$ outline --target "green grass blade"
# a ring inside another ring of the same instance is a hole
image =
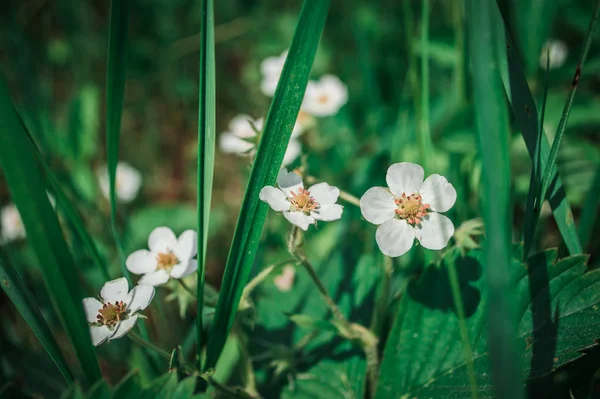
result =
[[[198,171],[197,176],[198,216],[198,249],[197,292],[197,317],[196,321],[197,337],[197,358],[199,363],[204,344],[203,330],[203,308],[205,273],[205,265],[207,248],[210,210],[214,167],[215,139],[215,114],[216,110],[215,81],[214,27],[213,0],[204,0],[200,3],[202,8],[201,29],[200,64],[199,97],[198,133]]]
[[[429,30],[430,8],[429,0],[422,0],[421,31],[421,41],[420,45],[421,49],[421,91],[419,121],[419,141],[421,153],[421,162],[426,172],[430,173],[432,171],[430,167],[430,160],[433,153],[433,144],[432,144],[429,120],[430,101],[429,84],[430,75],[429,70]]]
[[[112,229],[120,259],[122,274],[131,282],[131,276],[125,265],[125,256],[117,229],[116,220],[116,195],[115,191],[116,177],[116,170],[119,158],[119,144],[126,75],[126,43],[129,8],[129,0],[111,0],[111,7],[107,69],[106,92],[106,129],[107,163],[109,178],[109,194],[111,221]]]
[[[590,240],[597,214],[597,206],[600,199],[600,164],[596,171],[595,176],[587,195],[585,201],[581,214],[579,228],[579,237],[585,249],[590,244]]]
[[[510,256],[511,252],[510,239],[511,218],[510,205],[510,172],[508,119],[499,71],[498,57],[504,49],[498,46],[502,41],[498,39],[498,30],[490,29],[492,14],[496,9],[495,0],[468,0],[467,5],[467,20],[469,31],[468,43],[471,56],[472,80],[479,147],[482,161],[482,171],[483,213],[486,229],[487,240],[484,247],[485,273],[487,280],[487,289],[490,299],[487,305],[489,325],[489,347],[492,373],[495,389],[495,397],[515,399],[523,398],[520,368],[520,361],[516,340],[517,336],[515,298],[509,277]]]
[[[516,50],[498,8],[494,6],[491,22],[495,30],[499,32],[504,32],[504,35],[498,35],[497,39],[503,44],[501,48],[506,49],[506,57],[500,57],[500,71],[506,95],[510,101],[515,120],[520,130],[533,163],[533,167],[537,169],[536,156],[536,147],[539,132],[543,131],[539,125],[538,113]],[[547,196],[560,232],[570,254],[582,253],[582,249],[573,219],[573,215],[565,194],[564,187],[557,171],[549,179],[555,182]],[[539,153],[539,157],[541,161],[541,170],[545,168],[550,148],[547,138],[543,136]],[[532,237],[533,233],[529,229],[526,221],[524,233],[525,237]],[[535,171],[540,176],[541,172]]]
[[[259,200],[259,192],[265,185],[274,185],[299,111],[320,37],[324,27],[330,0],[305,0],[300,15],[290,48],[267,118],[243,201],[226,266],[207,348],[207,357],[204,369],[214,367],[223,347],[236,315],[238,304],[251,270],[258,245],[268,206]]]
[[[41,314],[33,296],[29,291],[25,284],[6,256],[0,248],[0,285],[3,289],[18,311],[29,326],[70,386],[74,383],[74,378],[68,366],[48,325]]]
[[[4,84],[0,83],[0,118],[3,122],[3,128],[0,132],[0,164],[4,172],[13,200],[19,211],[28,236],[28,240],[38,259],[42,273],[54,306],[73,346],[74,351],[89,382],[93,382],[102,377],[90,338],[88,325],[83,312],[82,299],[75,263],[69,251],[58,221],[46,194],[46,184],[41,170],[36,160],[35,149],[22,125]]]

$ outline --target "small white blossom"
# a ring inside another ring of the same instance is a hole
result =
[[[187,276],[193,273],[197,270],[197,260],[193,259],[197,252],[197,235],[195,231],[191,230],[186,230],[177,238],[171,229],[167,227],[158,227],[153,230],[150,235],[148,241],[148,246],[149,250],[138,250],[129,255],[126,261],[126,266],[129,271],[135,274],[143,275],[138,284],[158,286],[165,283],[171,278],[179,279]]]
[[[140,316],[139,312],[145,309],[153,299],[155,291],[154,287],[146,285],[139,285],[135,287],[130,291],[126,277],[106,282],[100,291],[100,300],[91,297],[82,299],[86,318],[90,326],[90,332],[93,345],[97,346],[108,340],[110,341],[121,337],[131,330]]]
[[[263,93],[268,96],[273,96],[285,62],[288,52],[286,51],[279,56],[266,58],[261,63],[260,67],[262,78],[260,88]]]
[[[257,119],[256,120],[247,115],[241,114],[232,119],[229,124],[229,130],[222,133],[219,137],[219,145],[222,152],[227,153],[234,153],[240,155],[254,156],[259,138],[258,133],[254,130],[252,124],[260,133],[264,126],[264,122],[263,118]],[[310,119],[305,117],[301,120],[299,117],[291,136],[283,161],[283,165],[287,165],[297,159],[301,152],[301,143],[295,138],[307,129]]]
[[[301,177],[293,172],[289,172],[285,169],[281,169],[278,176],[277,181],[278,188],[271,186],[264,187],[261,191],[259,197],[262,201],[267,202],[272,209],[279,212],[283,212],[283,216],[292,224],[306,231],[310,224],[316,224],[317,220],[324,221],[334,221],[341,217],[343,210],[343,206],[336,204],[339,194],[339,189],[323,182],[311,186],[308,190],[304,189]]]
[[[541,68],[545,69],[548,62],[549,66],[549,69],[555,69],[559,68],[563,65],[566,60],[568,53],[568,49],[567,45],[563,42],[559,40],[548,40],[543,47],[540,57],[539,63]],[[549,64],[548,61],[548,51],[549,53]]]
[[[140,172],[127,163],[123,162],[118,162],[116,172],[115,190],[117,199],[125,203],[133,201],[137,196],[142,184],[142,177]],[[103,167],[98,174],[100,188],[107,199],[109,198],[109,179],[107,167]]]
[[[291,290],[293,286],[295,278],[295,268],[292,266],[286,266],[283,271],[281,275],[276,276],[273,281],[275,285],[279,291],[286,292]]]
[[[444,248],[454,233],[454,226],[451,220],[437,212],[446,212],[454,205],[457,195],[454,188],[445,177],[435,174],[431,175],[424,181],[424,171],[421,166],[407,162],[393,164],[387,171],[386,179],[389,189],[378,187],[371,188],[364,194],[360,200],[361,211],[366,220],[379,226],[376,233],[376,240],[381,251],[386,255],[393,257],[401,256],[411,248],[415,238],[426,248],[436,250]]]
[[[26,233],[20,214],[18,210],[14,204],[10,204],[2,208],[0,216],[1,227],[2,237],[1,235],[2,242],[8,242],[18,240],[26,237]]]
[[[348,90],[346,85],[337,77],[333,75],[326,75],[317,81],[310,81],[307,86],[304,99],[302,105],[302,109],[309,114],[320,117],[335,115],[343,105],[347,104],[348,98]]]

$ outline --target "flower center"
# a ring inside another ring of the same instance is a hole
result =
[[[292,191],[291,193],[290,201],[293,211],[299,211],[308,214],[317,208],[318,204],[313,197],[310,196],[310,191],[300,188],[297,194]]]
[[[98,323],[108,326],[110,328],[114,328],[118,322],[127,318],[126,309],[127,311],[127,305],[122,301],[117,301],[114,305],[109,302],[104,304],[102,308],[98,312],[97,319]]]
[[[319,104],[325,104],[329,101],[329,97],[327,95],[323,94],[319,96],[318,101]]]
[[[179,263],[177,258],[173,252],[169,251],[165,253],[158,253],[157,256],[157,269],[160,270],[165,270],[169,271],[171,269],[178,263]]]
[[[412,194],[408,196],[404,192],[401,197],[395,198],[394,202],[397,206],[395,213],[398,218],[406,220],[410,225],[418,225],[426,214],[431,205],[427,204],[423,204],[421,195],[417,194]]]

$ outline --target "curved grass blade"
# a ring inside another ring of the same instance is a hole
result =
[[[33,296],[28,289],[12,265],[7,257],[0,248],[0,285],[23,318],[29,326],[70,386],[74,384],[74,378],[68,366],[48,325],[41,314]]]
[[[579,236],[582,243],[586,248],[590,244],[590,240],[597,214],[597,206],[600,199],[600,166],[598,166],[592,183],[582,209],[579,228]]]
[[[69,337],[87,379],[92,383],[102,377],[90,338],[88,325],[83,312],[82,299],[76,268],[56,216],[49,202],[46,192],[47,186],[36,159],[35,151],[12,103],[4,84],[0,82],[0,118],[3,122],[3,128],[0,132],[0,165],[3,170],[14,202],[18,209],[27,232],[28,240],[37,257],[52,302]]]
[[[235,319],[240,298],[250,273],[258,245],[268,206],[259,200],[259,192],[265,186],[274,184],[297,117],[308,81],[310,71],[326,19],[330,0],[304,0],[299,19],[288,54],[267,118],[247,187],[235,231],[222,282],[214,319],[207,346],[207,357],[204,366],[205,370],[215,366]]]
[[[204,340],[203,333],[203,326],[205,267],[208,237],[209,221],[214,165],[215,139],[215,114],[216,110],[215,85],[214,25],[213,0],[204,0],[200,3],[202,8],[201,29],[200,64],[199,97],[198,133],[198,171],[197,176],[198,216],[198,239],[197,302],[197,316],[196,320],[197,340],[197,358],[200,363]]]
[[[517,348],[516,308],[514,290],[509,279],[510,256],[511,252],[510,241],[511,214],[510,209],[510,172],[508,119],[499,71],[498,57],[504,49],[497,47],[502,41],[498,39],[498,30],[490,29],[492,14],[497,7],[494,0],[468,0],[467,5],[467,20],[469,31],[468,45],[471,58],[476,123],[482,163],[483,214],[488,238],[484,246],[485,272],[488,294],[489,346],[492,374],[497,398],[517,399],[525,397],[520,380],[520,360]]]

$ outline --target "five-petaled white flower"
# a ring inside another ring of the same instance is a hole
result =
[[[455,231],[451,219],[436,212],[446,212],[454,205],[457,195],[454,188],[445,177],[435,174],[431,175],[424,181],[424,171],[421,166],[407,162],[392,164],[387,171],[386,179],[389,189],[378,187],[370,188],[360,199],[361,214],[370,222],[379,226],[376,233],[376,240],[381,251],[386,255],[393,257],[401,256],[411,248],[415,238],[426,248],[436,250],[444,248]]]
[[[26,237],[26,232],[19,212],[14,204],[10,204],[2,208],[0,216],[1,228],[1,240],[4,242],[8,242],[18,240]]]
[[[559,40],[548,40],[544,45],[541,53],[539,62],[541,68],[545,69],[548,62],[549,69],[556,69],[561,67],[564,63],[568,55],[568,49],[567,45],[563,42]],[[549,53],[549,59],[547,58]]]
[[[177,238],[171,229],[167,227],[158,227],[153,230],[148,239],[148,246],[149,250],[138,250],[129,255],[126,261],[126,266],[129,271],[135,274],[143,274],[138,284],[158,286],[165,283],[171,278],[179,279],[188,276],[197,270],[197,260],[193,259],[197,252],[197,235],[195,231],[191,230],[186,230]]]
[[[255,120],[249,116],[241,114],[233,118],[229,124],[229,130],[221,134],[219,138],[219,143],[221,150],[226,153],[232,153],[251,156],[255,154],[259,136],[254,128],[259,132],[263,129],[264,123],[263,118]],[[295,160],[301,154],[301,144],[296,138],[305,131],[310,120],[309,118],[301,118],[299,116],[291,136],[283,161],[283,165],[287,165]]]
[[[100,300],[91,297],[82,299],[86,318],[90,326],[90,332],[93,345],[98,346],[107,340],[110,341],[121,337],[127,333],[133,327],[140,316],[139,311],[144,310],[150,303],[154,296],[155,291],[154,287],[147,285],[139,285],[135,287],[130,291],[126,277],[106,282],[100,292]]]
[[[301,177],[295,173],[289,172],[285,169],[281,169],[278,176],[277,181],[278,188],[271,186],[267,186],[262,189],[259,196],[261,200],[267,202],[272,209],[279,212],[283,212],[283,216],[294,225],[306,231],[310,224],[316,224],[317,220],[324,221],[334,221],[341,217],[343,210],[343,206],[336,204],[339,194],[339,189],[324,182],[313,185],[308,190],[304,189]]]
[[[115,191],[117,199],[125,203],[130,202],[136,198],[140,189],[142,182],[142,177],[140,172],[127,163],[123,162],[118,162],[116,172]],[[99,183],[101,189],[105,197],[109,199],[109,180],[107,167],[103,167],[98,173]]]
[[[310,81],[307,86],[304,99],[302,105],[302,109],[309,114],[321,117],[335,115],[343,105],[347,104],[348,98],[348,91],[347,87],[337,76],[331,75],[325,75],[317,81]]]
[[[285,62],[288,53],[286,49],[280,56],[268,57],[262,61],[260,67],[262,78],[260,85],[260,88],[263,93],[268,96],[273,96]]]
[[[293,286],[295,278],[295,268],[292,266],[286,266],[283,271],[280,275],[274,277],[273,281],[275,285],[279,291],[286,292],[291,290]]]

